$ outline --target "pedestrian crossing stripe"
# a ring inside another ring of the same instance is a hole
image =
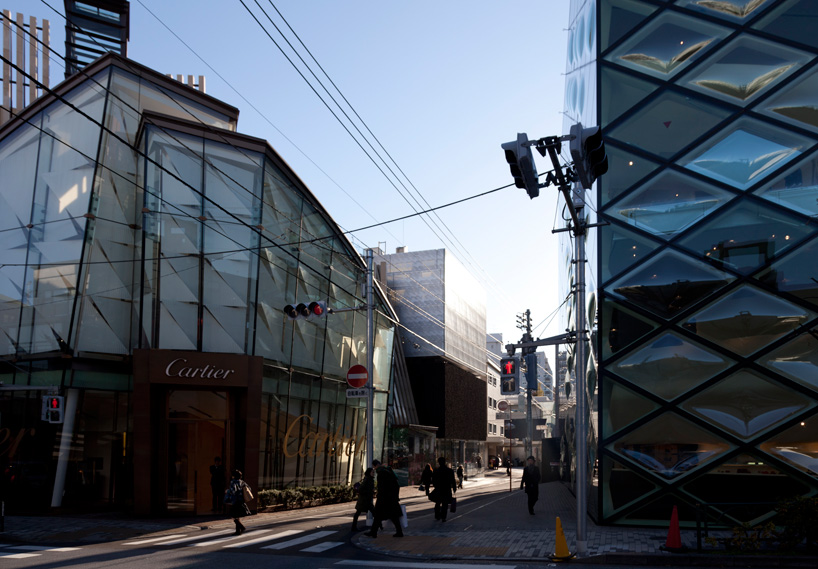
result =
[[[206,535],[198,535],[180,538],[169,541],[165,541],[156,543],[156,545],[161,546],[174,545],[182,543],[187,543],[193,541],[199,541],[211,538],[218,535],[222,535],[232,533],[236,530],[230,529],[227,530],[222,530],[210,533]]]
[[[340,560],[333,565],[353,565],[359,567],[372,567],[387,568],[410,569],[516,569],[516,565],[475,564],[463,564],[416,562],[386,561],[382,561]]]
[[[271,540],[279,539],[302,533],[306,530],[285,530],[278,533],[261,537],[224,546],[224,548],[241,548]]]
[[[321,553],[327,551],[332,548],[340,546],[344,544],[344,542],[323,542],[301,550],[301,552],[314,553]]]
[[[234,541],[242,538],[244,534],[240,535],[233,535],[213,540],[207,540],[189,544],[192,547],[200,547],[218,545],[231,541]],[[254,530],[246,533],[246,535],[251,535],[256,536],[273,531],[271,530]]]
[[[11,559],[23,559],[33,557],[41,556],[41,553],[0,553],[0,558]]]
[[[185,537],[187,534],[171,534],[173,535],[168,535],[152,538],[129,542],[122,543],[121,545],[125,546],[132,545],[140,545],[178,538]]]
[[[76,551],[82,549],[75,547],[53,547],[49,546],[27,545],[19,545],[8,548],[13,550],[36,551],[44,551],[65,552]]]
[[[278,550],[323,538],[338,532],[336,531],[322,531],[284,542],[278,543],[263,547],[260,549],[267,549]]]

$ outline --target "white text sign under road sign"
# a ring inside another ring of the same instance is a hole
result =
[[[346,398],[361,398],[367,396],[368,389],[360,389],[350,388],[346,390]]]

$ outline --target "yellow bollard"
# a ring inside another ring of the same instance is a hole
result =
[[[556,517],[556,552],[550,556],[551,560],[556,562],[561,561],[567,561],[575,557],[575,554],[570,553],[567,544],[560,518]]]

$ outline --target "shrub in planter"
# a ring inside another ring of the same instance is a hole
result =
[[[810,550],[818,549],[818,497],[798,497],[781,503],[777,508],[778,514],[776,518],[777,525],[782,528],[777,534],[781,549],[793,549],[804,542]]]

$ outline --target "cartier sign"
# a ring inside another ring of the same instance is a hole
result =
[[[224,368],[208,364],[201,366],[190,365],[188,359],[184,358],[178,358],[171,361],[165,369],[165,376],[170,377],[201,378],[225,379],[231,374],[235,373],[235,369]]]

